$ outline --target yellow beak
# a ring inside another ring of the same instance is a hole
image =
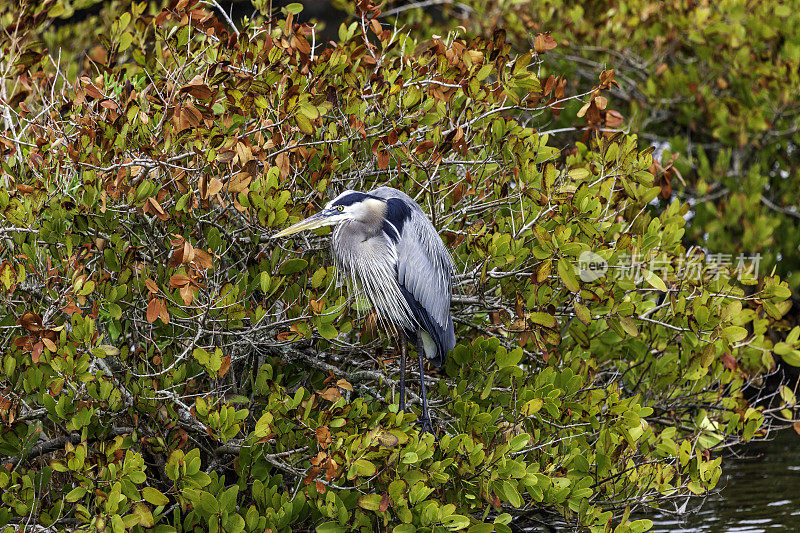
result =
[[[335,222],[321,212],[319,212],[273,235],[272,238],[278,238],[288,236],[302,231],[314,229],[335,223]]]

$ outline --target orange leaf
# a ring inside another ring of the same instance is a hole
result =
[[[80,313],[82,312],[80,308],[75,305],[74,301],[70,301],[70,303],[62,309],[62,312],[69,315],[72,315],[76,313]]]

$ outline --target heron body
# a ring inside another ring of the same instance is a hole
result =
[[[391,187],[380,187],[368,192],[345,191],[327,204],[322,211],[278,233],[275,238],[326,225],[335,225],[331,240],[331,249],[337,268],[347,278],[351,291],[362,291],[374,307],[379,320],[394,327],[400,338],[401,360],[400,408],[404,410],[404,377],[407,339],[415,343],[419,360],[422,385],[423,414],[420,419],[425,430],[431,430],[424,385],[423,356],[439,368],[443,365],[449,352],[456,345],[450,306],[454,268],[452,259],[435,228],[417,203],[406,194]]]

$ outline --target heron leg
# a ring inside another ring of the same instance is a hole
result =
[[[406,358],[408,347],[407,338],[404,331],[400,330],[398,332],[400,347],[400,380],[399,403],[399,411],[405,411],[405,372]]]
[[[419,369],[421,385],[422,415],[419,419],[421,426],[421,431],[434,434],[432,422],[429,414],[426,396],[424,364],[424,349],[421,336],[418,335],[417,347],[417,351],[419,363]]]

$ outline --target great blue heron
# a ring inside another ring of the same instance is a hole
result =
[[[414,339],[420,366],[422,413],[420,420],[423,431],[433,432],[426,398],[423,363],[424,357],[440,368],[455,345],[454,327],[450,309],[454,268],[452,259],[435,228],[417,203],[406,194],[391,187],[379,187],[367,193],[348,190],[329,202],[322,211],[277,233],[273,239],[324,226],[335,225],[330,244],[337,268],[347,277],[351,291],[362,290],[375,309],[380,321],[391,325],[399,337],[401,370],[399,408],[405,411],[405,365],[408,339]]]

